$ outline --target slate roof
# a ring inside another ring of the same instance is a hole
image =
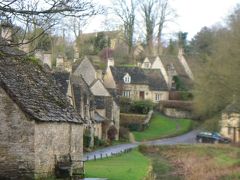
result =
[[[54,79],[55,77],[56,82],[60,89],[63,94],[66,95],[67,93],[68,88],[68,84],[67,80],[68,81],[70,77],[70,73],[66,71],[54,71],[53,73]]]
[[[166,81],[165,81],[163,76],[160,70],[146,69],[144,69],[144,72],[148,80],[148,83],[150,90],[155,91],[168,91],[168,87]]]
[[[183,66],[177,56],[161,56],[160,59],[161,59],[164,66],[167,71],[168,66],[171,64],[173,65],[177,73],[177,75],[181,81],[187,89],[191,89],[193,86],[193,82],[188,75],[185,70]]]
[[[138,67],[111,67],[111,70],[114,78],[117,83],[124,83],[123,78],[127,73],[131,76],[131,83],[129,84],[142,84],[149,85],[150,90],[155,91],[163,91],[168,90],[168,88],[163,76],[160,70],[146,69],[142,69]]]
[[[77,76],[71,75],[70,79],[72,87],[73,95],[74,96],[73,100],[75,104],[77,111],[80,112],[80,102],[82,101],[81,98],[82,94],[85,94],[90,96],[92,95],[87,84],[81,76]]]
[[[99,114],[99,113],[95,111],[94,114],[94,118],[93,118],[95,122],[100,123],[104,121],[105,120],[107,119],[105,118]]]
[[[94,101],[95,99],[95,105],[96,109],[105,109],[106,105],[105,106],[106,102],[106,98],[102,96],[95,96]]]
[[[31,59],[21,56],[14,56],[12,55],[8,56],[2,55],[6,52],[10,52],[15,55],[19,53],[19,51],[12,48],[4,47],[0,46],[0,85],[17,105],[19,106],[21,110],[33,119],[38,121],[51,122],[55,121],[64,122],[83,123],[82,119],[69,103],[64,95],[60,91],[51,73],[35,62],[30,60]]]
[[[118,83],[124,83],[123,77],[128,73],[131,77],[131,84],[148,84],[148,81],[144,73],[144,72],[141,68],[137,67],[112,67],[111,65],[111,71],[115,81]]]

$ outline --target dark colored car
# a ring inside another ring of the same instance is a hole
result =
[[[223,136],[220,134],[216,132],[200,132],[200,133],[196,135],[196,141],[200,143],[231,143],[231,139],[228,138]]]

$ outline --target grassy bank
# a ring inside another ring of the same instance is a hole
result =
[[[145,131],[141,132],[133,132],[136,141],[140,141],[151,140],[166,137],[174,136],[182,134],[190,130],[192,126],[192,120],[186,119],[178,119],[174,120],[159,114],[154,114],[150,122],[150,126]]]
[[[156,179],[167,179],[171,180],[176,179],[218,179],[222,180],[233,179],[240,179],[240,148],[232,147],[228,145],[178,145],[176,146],[147,147],[142,147],[141,150],[146,155],[152,160],[154,174],[156,175]]]
[[[85,163],[86,177],[107,178],[111,180],[141,180],[147,175],[147,171],[150,164],[150,160],[146,157],[136,150],[134,150],[126,154],[123,154],[119,156],[95,161],[89,161]]]

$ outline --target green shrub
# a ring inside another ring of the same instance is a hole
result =
[[[193,94],[187,91],[181,91],[180,94],[181,100],[187,101],[188,100],[192,100],[193,98]]]
[[[149,100],[140,100],[138,101],[134,101],[131,105],[131,109],[130,107],[131,112],[136,113],[142,114],[146,114],[151,110],[152,110],[154,106],[153,102],[152,102]]]
[[[132,103],[131,99],[125,97],[121,97],[120,100],[120,112],[125,113],[129,113],[130,112],[131,104]]]
[[[85,148],[86,146],[86,148],[90,147],[91,137],[92,136],[87,135],[83,135],[83,144]]]
[[[141,131],[142,129],[142,124],[137,123],[133,123],[128,125],[128,129],[131,131]]]
[[[108,143],[104,140],[100,139],[96,136],[94,136],[94,146],[98,146],[96,147],[102,146],[104,146]]]

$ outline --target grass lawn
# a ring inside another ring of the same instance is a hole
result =
[[[114,157],[99,160],[95,161],[89,161],[85,163],[86,178],[87,177],[92,178],[96,177],[97,178],[108,178],[111,180],[142,180],[147,174],[148,168],[150,164],[150,160],[142,154],[136,150],[131,151],[131,152]]]
[[[150,122],[150,124],[149,128],[148,128],[142,132],[133,132],[136,141],[140,141],[151,140],[166,137],[174,136],[182,134],[188,131],[192,128],[192,125],[193,121],[188,119],[179,119],[173,120],[157,113],[155,114],[154,114]]]
[[[229,145],[210,145],[202,144],[200,145],[179,145],[173,146],[145,147],[147,146],[141,147],[142,152],[152,160],[153,169],[156,179],[166,179],[170,180],[185,179],[217,179],[221,180],[234,179],[240,179],[240,149]]]

